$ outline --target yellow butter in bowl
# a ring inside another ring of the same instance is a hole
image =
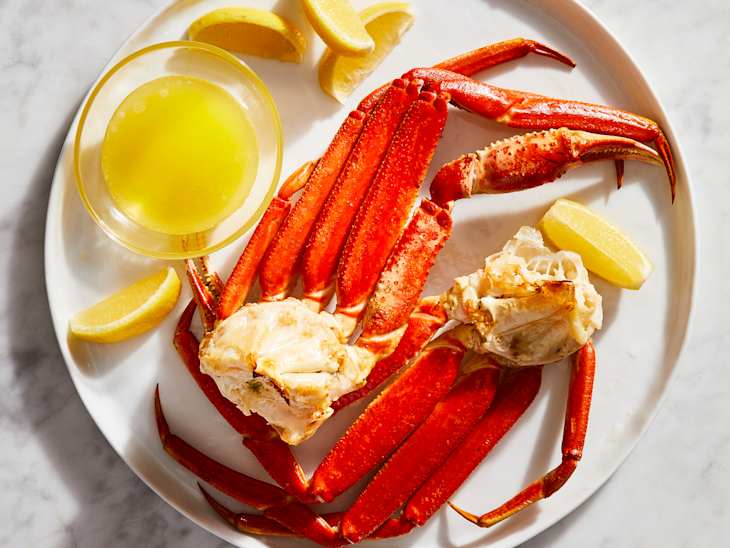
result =
[[[134,90],[118,107],[110,120],[102,146],[101,163],[103,174],[114,202],[124,214],[146,228],[168,234],[191,234],[211,229],[241,206],[255,181],[259,156],[254,128],[238,102],[224,89],[206,80],[188,76],[166,76],[146,83]]]

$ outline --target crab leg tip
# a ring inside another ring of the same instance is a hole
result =
[[[479,517],[471,513],[464,510],[450,501],[447,501],[450,507],[460,515],[467,520],[477,525],[481,525]]]
[[[235,513],[218,501],[204,488],[200,482],[196,482],[198,487],[206,501],[216,513],[220,515],[225,521],[235,527]]]
[[[191,299],[181,315],[177,325],[177,330],[189,330],[192,320],[197,304],[195,300]]]
[[[562,63],[573,68],[577,65],[571,58],[564,54],[542,43],[530,40],[529,42],[534,46],[534,53],[545,56],[550,57],[557,60]]]
[[[624,160],[615,160],[616,178],[617,185],[617,189],[621,189],[623,184],[624,174]]]
[[[159,435],[163,443],[170,434],[170,429],[163,412],[160,397],[159,384],[157,384],[155,388],[154,404],[155,412],[155,417]]]

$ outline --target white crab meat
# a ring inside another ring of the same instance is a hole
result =
[[[248,304],[222,322],[204,338],[200,347],[200,366],[202,371],[213,378],[223,395],[238,406],[244,414],[257,413],[267,420],[285,442],[296,445],[310,437],[333,412],[331,403],[341,396],[362,386],[375,363],[376,358],[371,352],[348,344],[342,336],[338,325],[331,314],[314,312],[297,299],[288,299],[280,302]]]
[[[467,347],[479,353],[491,354],[506,365],[537,365],[558,361],[578,350],[602,324],[602,299],[591,283],[580,256],[570,251],[554,252],[544,245],[541,233],[533,227],[522,227],[501,251],[486,258],[484,268],[455,280],[454,286],[442,296],[442,303],[451,318],[466,324],[467,328],[458,330]]]

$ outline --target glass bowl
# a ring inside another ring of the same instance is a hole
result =
[[[168,259],[191,258],[211,253],[227,245],[247,232],[259,218],[273,196],[280,175],[282,151],[282,133],[279,115],[272,97],[262,81],[246,64],[228,52],[211,45],[190,41],[176,41],[156,44],[142,49],[128,56],[105,73],[90,93],[83,107],[74,141],[74,169],[79,194],[89,214],[107,235],[130,250],[146,256]],[[144,83],[166,76],[173,75],[196,77],[213,83],[223,88],[237,101],[248,116],[255,133],[259,152],[257,172],[248,196],[240,207],[213,228],[192,234],[170,234],[154,231],[139,224],[125,215],[113,200],[102,173],[101,162],[101,147],[109,121],[117,108],[130,93]]]

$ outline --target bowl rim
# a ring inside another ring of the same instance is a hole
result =
[[[262,80],[245,62],[226,50],[210,44],[189,40],[177,40],[157,43],[142,48],[123,58],[102,75],[87,96],[81,110],[73,142],[73,168],[76,187],[86,211],[107,236],[117,243],[134,252],[147,257],[162,259],[185,259],[210,254],[227,246],[245,234],[257,223],[272,199],[281,175],[283,152],[283,132],[280,116],[275,102],[270,92]],[[116,73],[136,60],[150,53],[173,48],[198,49],[212,54],[233,67],[251,83],[263,99],[270,112],[273,123],[276,144],[275,163],[271,180],[265,196],[260,205],[239,228],[222,240],[193,253],[188,253],[177,251],[155,251],[136,244],[114,230],[99,216],[87,194],[83,178],[81,174],[80,159],[81,140],[88,116],[91,108],[106,84]]]

